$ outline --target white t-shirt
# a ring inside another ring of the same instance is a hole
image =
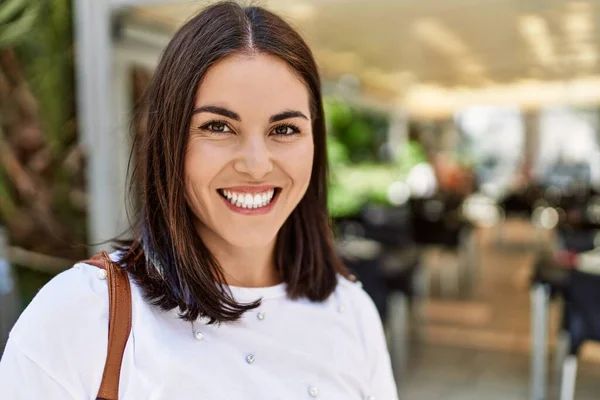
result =
[[[132,282],[132,330],[124,353],[119,390],[120,400],[140,399],[265,400],[320,399],[349,400],[359,399],[396,400],[397,394],[380,319],[372,301],[359,285],[340,277],[335,293],[324,303],[287,299],[284,284],[266,288],[231,288],[235,299],[244,303],[263,297],[262,306],[246,313],[239,322],[208,326],[202,319],[192,323],[179,319],[176,310],[164,312],[146,302],[139,287]],[[85,264],[79,264],[56,277],[43,288],[23,313],[12,331],[0,365],[0,394],[3,399],[12,400],[20,399],[71,400],[95,399],[101,380],[107,351],[108,299],[107,282],[98,275],[98,268]]]

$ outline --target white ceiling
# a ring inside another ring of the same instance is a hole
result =
[[[357,77],[362,95],[387,100],[418,114],[443,114],[472,103],[515,103],[532,107],[551,102],[600,103],[600,60],[598,43],[600,18],[600,0],[574,1],[560,0],[270,0],[259,3],[283,16],[299,30],[311,45],[324,76],[332,80],[348,74]],[[140,7],[134,11],[135,18],[159,23],[172,32],[208,2],[204,1]]]

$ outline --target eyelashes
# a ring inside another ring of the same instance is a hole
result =
[[[232,132],[231,128],[229,126],[226,121],[220,120],[212,120],[200,126],[199,129],[203,131],[208,132],[212,134],[224,134]]]
[[[223,120],[213,120],[208,122],[201,125],[199,129],[212,135],[220,135],[235,134],[234,130],[230,127],[227,121]],[[288,122],[279,124],[271,128],[270,135],[281,137],[288,137],[296,135],[301,133],[300,129],[297,125]]]
[[[300,129],[295,125],[290,123],[286,123],[275,126],[271,131],[271,132],[275,132],[272,134],[279,136],[289,136],[293,135],[298,134],[300,133]],[[280,130],[283,129],[283,131]]]

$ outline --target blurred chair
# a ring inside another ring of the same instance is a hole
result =
[[[496,226],[496,244],[506,244],[504,230],[505,222],[510,218],[519,218],[533,221],[537,229],[535,210],[539,210],[538,204],[543,195],[542,189],[537,185],[531,183],[522,188],[508,193],[499,200],[498,205],[500,209],[501,218],[499,222]],[[536,237],[535,244],[538,245],[539,235],[539,228],[536,232]]]
[[[390,349],[396,381],[400,381],[405,370],[407,354],[407,345],[411,328],[415,331],[419,331],[424,317],[423,301],[427,294],[426,277],[420,263],[420,256],[415,242],[412,236],[410,212],[409,205],[405,204],[401,206],[389,207],[371,205],[364,208],[361,214],[366,228],[366,236],[377,240],[382,246],[382,255],[379,266],[386,288],[387,306],[385,318],[390,334]]]
[[[466,229],[461,240],[463,244],[465,253],[466,278],[471,290],[475,285],[479,270],[480,261],[478,235],[479,228],[491,228],[501,226],[504,221],[504,212],[495,199],[482,193],[473,193],[464,200],[461,209],[462,216],[469,222],[470,229]]]
[[[355,275],[361,283],[364,289],[372,299],[382,319],[385,320],[387,309],[387,292],[385,282],[381,273],[380,268],[382,253],[382,247],[380,243],[374,240],[362,237],[353,237],[348,236],[340,238],[337,245],[338,252],[347,268]]]
[[[536,185],[529,184],[521,190],[510,193],[502,199],[499,205],[504,209],[506,216],[522,216],[528,218],[530,218],[534,210],[535,206],[534,206],[537,201],[542,198],[543,193],[540,187]]]
[[[365,290],[373,299],[387,328],[394,372],[398,381],[404,372],[409,327],[415,313],[421,316],[418,299],[422,298],[423,279],[420,273],[419,254],[411,235],[410,222],[410,209],[405,205],[393,207],[376,205],[368,205],[362,209],[359,219],[351,221],[344,221],[338,224],[339,237],[338,250],[348,268],[359,277]]]
[[[448,195],[439,194],[433,198],[414,198],[410,200],[411,212],[411,224],[414,240],[421,250],[434,250],[442,256],[443,264],[439,266],[440,289],[443,295],[453,294],[458,295],[461,287],[464,263],[460,261],[463,242],[461,239],[470,237],[464,233],[469,232],[473,226],[462,216],[462,198]],[[448,257],[443,257],[448,254],[452,254],[455,263],[447,263]]]
[[[567,291],[565,307],[565,315],[563,324],[568,342],[568,352],[562,363],[562,370],[560,400],[574,400],[578,359],[578,353],[583,343],[587,341],[600,341],[600,248],[594,251],[581,254],[578,264],[578,269],[572,271]]]
[[[555,373],[558,381],[563,370],[563,361],[570,352],[571,344],[569,328],[571,311],[570,301],[572,289],[572,277],[589,267],[590,263],[585,256],[593,247],[589,238],[578,231],[568,230],[558,232],[558,249],[550,249],[540,252],[534,264],[531,289],[531,342],[532,346],[531,369],[531,400],[542,400],[547,398],[548,376],[548,364],[549,304],[552,299],[558,299],[563,301],[561,326],[554,355],[555,367]]]
[[[530,400],[547,400],[548,343],[549,327],[549,309],[550,301],[563,296],[568,282],[570,269],[566,266],[557,263],[552,252],[545,251],[539,254],[534,264],[530,293],[531,303],[531,361],[530,394]]]

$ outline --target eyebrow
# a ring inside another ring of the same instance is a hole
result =
[[[200,107],[194,109],[193,114],[199,114],[197,113],[207,112],[220,115],[239,121],[241,120],[240,115],[232,111],[222,107],[208,105]]]
[[[232,119],[237,121],[241,121],[240,115],[235,112],[219,106],[206,105],[194,109],[193,114],[205,112],[221,115]],[[274,115],[269,118],[269,123],[272,123],[292,118],[302,118],[308,120],[308,117],[300,111],[290,110],[285,111]]]
[[[308,120],[308,117],[301,112],[299,111],[288,110],[274,115],[270,117],[269,122],[272,123],[292,118],[302,118]]]

